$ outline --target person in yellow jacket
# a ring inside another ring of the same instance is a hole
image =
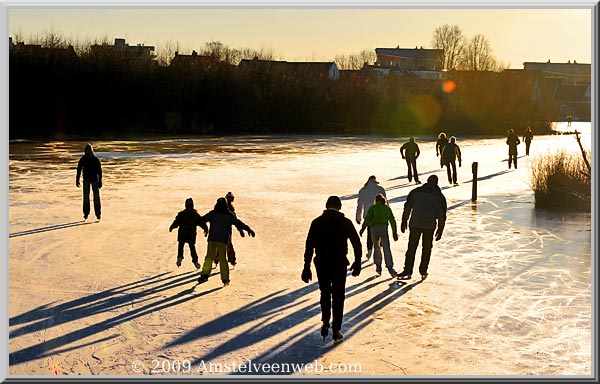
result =
[[[386,266],[391,276],[396,277],[397,273],[394,269],[394,265],[390,245],[388,230],[388,222],[391,226],[394,241],[398,241],[397,227],[394,215],[385,198],[382,194],[378,194],[375,199],[375,203],[368,210],[367,214],[360,231],[361,237],[366,228],[369,228],[374,246],[374,256],[373,256],[377,274],[381,275],[382,267],[382,259],[381,248],[383,248],[383,254]]]

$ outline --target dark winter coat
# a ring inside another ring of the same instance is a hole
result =
[[[436,154],[442,155],[443,154],[443,150],[445,146],[448,142],[448,139],[446,138],[438,138],[436,144]]]
[[[100,161],[93,153],[90,156],[84,155],[81,157],[78,163],[77,170],[76,182],[78,183],[80,179],[81,173],[83,173],[83,181],[93,182],[95,181],[102,182],[102,171]]]
[[[402,222],[408,222],[409,227],[424,229],[435,229],[437,224],[438,229],[443,230],[445,224],[447,208],[446,200],[440,189],[437,185],[431,183],[427,183],[419,187],[414,189],[409,193],[405,203],[402,218]]]
[[[196,240],[196,234],[197,236],[196,227],[200,225],[203,229],[208,230],[208,229],[205,223],[201,221],[201,216],[196,210],[192,208],[193,209],[186,209],[179,212],[170,227],[170,231],[171,230],[178,227],[178,241],[187,242],[194,244]]]
[[[401,146],[400,151],[401,155],[406,158],[416,158],[420,155],[420,151],[418,145],[414,142],[410,141],[406,143],[405,143]]]
[[[326,209],[323,214],[312,221],[306,240],[304,259],[306,264],[310,264],[314,250],[315,256],[314,261],[316,268],[346,268],[350,263],[347,257],[348,249],[348,240],[350,240],[354,250],[354,260],[360,262],[362,254],[362,249],[359,236],[351,220],[345,217],[343,213],[333,209]]]
[[[461,152],[459,147],[456,143],[448,142],[444,147],[442,154],[443,163],[446,164],[453,162],[458,159],[459,163],[461,162]]]
[[[212,210],[201,218],[202,223],[210,222],[210,227],[208,237],[208,241],[215,241],[227,244],[230,242],[232,225],[235,225],[238,230],[244,230],[248,231],[251,230],[249,226],[244,223],[240,220],[236,218],[235,214],[231,212],[221,212],[216,210]]]
[[[533,135],[531,131],[526,131],[523,137],[523,141],[527,142],[531,142],[533,138]]]
[[[509,147],[509,155],[517,155],[517,147],[520,143],[520,141],[517,135],[513,133],[512,133],[508,135],[506,143]]]

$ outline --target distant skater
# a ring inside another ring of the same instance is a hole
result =
[[[178,227],[178,234],[177,238],[178,244],[178,249],[176,265],[180,268],[183,258],[184,246],[187,242],[189,246],[192,262],[197,270],[202,266],[198,262],[198,257],[195,246],[196,240],[196,227],[201,226],[204,230],[205,236],[208,232],[208,228],[205,223],[201,220],[201,216],[194,207],[194,203],[192,197],[185,200],[185,209],[179,212],[169,228],[169,232]]]
[[[408,248],[406,252],[404,269],[398,278],[411,279],[413,270],[416,252],[420,238],[422,237],[422,250],[421,261],[419,267],[419,271],[422,280],[427,278],[430,259],[433,244],[434,230],[436,241],[440,240],[445,226],[446,215],[447,209],[446,200],[438,185],[438,177],[435,175],[431,175],[423,186],[413,189],[409,194],[405,203],[402,216],[401,229],[402,234],[409,226],[409,237]]]
[[[311,261],[314,253],[314,260],[320,292],[320,303],[322,315],[321,335],[324,341],[329,333],[330,321],[332,317],[332,337],[335,343],[340,341],[344,338],[341,330],[343,314],[347,268],[350,263],[347,257],[348,249],[348,240],[350,240],[354,253],[354,261],[351,266],[352,276],[359,276],[361,269],[361,260],[362,252],[360,239],[352,222],[340,212],[342,205],[341,199],[337,196],[330,196],[327,200],[323,214],[312,221],[306,240],[304,258],[304,267],[300,278],[306,283],[312,280]]]
[[[357,203],[356,216],[356,220],[357,224],[361,225],[361,217],[363,220],[366,216],[369,208],[374,204],[375,198],[378,194],[382,194],[385,198],[386,193],[383,187],[379,184],[374,175],[371,175],[363,187],[359,190]],[[373,243],[370,230],[367,233],[367,252],[366,257],[368,260],[371,256],[373,248]]]
[[[392,278],[396,277],[397,273],[394,269],[394,264],[390,244],[388,230],[388,222],[391,227],[394,241],[398,240],[397,226],[395,218],[392,211],[385,198],[382,194],[378,194],[373,205],[369,209],[361,229],[359,233],[361,236],[365,229],[369,228],[374,245],[375,252],[373,258],[376,268],[376,273],[381,276],[382,268],[382,257],[381,250],[383,247],[383,255],[385,260],[385,264]]]
[[[453,135],[449,141],[444,147],[442,155],[443,161],[446,166],[447,170],[448,182],[457,186],[458,184],[457,179],[456,160],[458,160],[460,168],[462,164],[461,152],[459,147],[456,143],[456,139]]]
[[[229,268],[226,256],[226,250],[230,240],[232,224],[240,231],[246,230],[251,237],[255,237],[255,232],[247,225],[241,221],[228,209],[226,199],[222,197],[217,200],[213,210],[200,218],[204,223],[209,222],[210,226],[208,234],[208,242],[207,253],[202,268],[201,275],[197,282],[202,283],[207,281],[211,272],[213,259],[218,255],[220,260],[220,269],[221,279],[224,285],[230,284],[229,273]]]
[[[83,212],[84,220],[87,220],[90,210],[90,201],[89,197],[91,188],[93,192],[93,199],[95,215],[98,221],[101,219],[101,208],[100,193],[99,191],[102,187],[102,171],[100,161],[95,155],[93,151],[92,145],[88,143],[85,145],[84,154],[79,160],[77,168],[76,183],[76,187],[80,188],[80,177],[83,172]]]
[[[232,243],[232,237],[231,235],[229,243],[227,247],[227,259],[229,263],[234,267],[237,263],[235,250]],[[233,204],[234,196],[232,192],[228,192],[225,197],[229,211],[235,215],[235,208]],[[213,261],[215,265],[219,264],[219,256],[218,253]],[[239,231],[241,237],[245,236],[243,231]]]
[[[570,113],[567,117],[567,123],[568,121],[567,127],[571,127],[572,125],[572,116]]]
[[[440,166],[442,169],[444,165],[443,158],[442,153],[443,155],[443,150],[448,141],[447,137],[445,132],[441,132],[438,136],[438,138],[436,144],[436,157],[439,156],[440,158]]]
[[[524,143],[525,141],[526,147],[526,155],[529,156],[531,142],[533,139],[533,135],[531,129],[532,128],[528,125],[525,130],[525,132],[523,138]]]
[[[510,170],[512,162],[517,170],[517,156],[518,154],[517,147],[520,143],[519,137],[515,134],[513,129],[509,129],[507,138],[506,143],[509,147],[508,156],[509,156],[508,161],[508,167]]]
[[[418,176],[416,164],[416,159],[420,156],[420,151],[418,146],[415,141],[415,137],[410,137],[409,142],[403,144],[400,149],[400,153],[403,159],[405,159],[407,164],[408,170],[408,178],[409,182],[411,182],[414,174],[414,177],[416,184],[420,184]]]

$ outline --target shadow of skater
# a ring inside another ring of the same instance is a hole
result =
[[[182,274],[164,278],[163,274],[128,284],[66,303],[54,306],[46,305],[10,319],[8,323],[12,326],[33,321],[36,322],[12,331],[9,336],[12,338],[32,332],[44,330],[48,328],[101,313],[129,307],[135,304],[146,303],[145,305],[80,329],[71,332],[10,353],[9,357],[11,365],[21,363],[56,354],[60,348],[90,336],[107,330],[123,323],[159,310],[180,304],[215,291],[215,289],[193,295],[196,285],[169,297],[154,294],[194,282],[195,278],[193,271]],[[67,350],[79,349],[82,345],[70,346]],[[144,288],[139,292],[129,292],[137,288]]]
[[[92,224],[94,222],[87,222],[84,220],[80,221],[55,225],[34,229],[17,232],[9,234],[9,238],[17,237],[22,236],[39,233],[56,230],[79,226],[84,225]]]
[[[341,343],[329,343],[324,346],[314,331],[314,325],[309,325],[297,332],[287,336],[285,340],[270,348],[261,354],[252,358],[252,362],[256,366],[267,364],[276,364],[283,369],[276,373],[280,375],[289,375],[300,372],[309,363],[313,363],[331,350],[337,347]],[[356,332],[372,322],[372,315],[399,298],[422,282],[418,281],[407,285],[394,281],[389,286],[387,290],[378,294],[346,313],[347,332],[345,336],[346,340],[351,339]],[[233,375],[262,374],[272,374],[276,372],[266,372],[256,371],[254,372],[234,372]]]
[[[231,338],[208,353],[192,362],[193,366],[205,361],[210,361],[232,352],[247,348],[284,332],[293,326],[305,322],[307,318],[317,316],[320,312],[319,303],[307,297],[318,289],[318,285],[314,283],[307,286],[288,292],[281,290],[268,295],[227,314],[199,326],[162,347],[164,349],[196,341],[200,339],[231,330],[249,323],[255,324],[249,329]],[[346,290],[346,298],[362,293],[377,285],[386,282],[380,279],[373,283],[366,285],[377,278],[371,277],[353,285]],[[305,329],[313,337],[317,336],[313,332],[314,324]],[[292,311],[284,317],[279,316],[283,311]]]

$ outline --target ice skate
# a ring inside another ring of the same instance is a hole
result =
[[[334,343],[337,343],[342,341],[344,336],[343,335],[340,331],[341,330],[333,330],[332,338],[333,338]]]

